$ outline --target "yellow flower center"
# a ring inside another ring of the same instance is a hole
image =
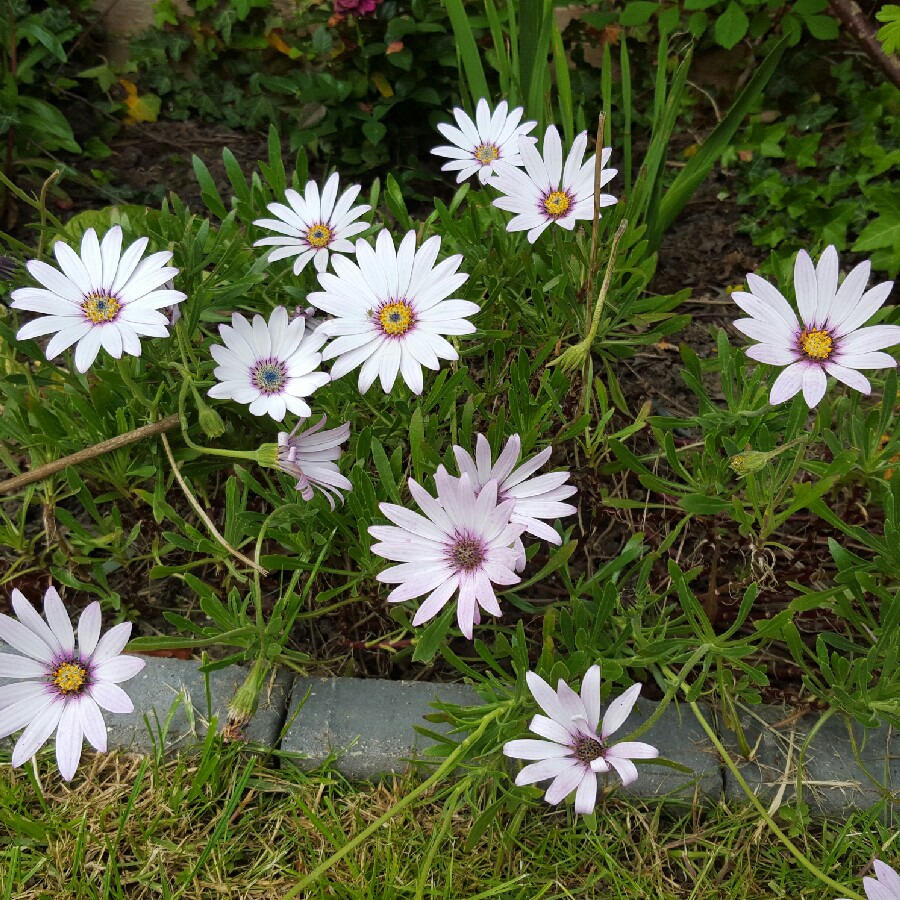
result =
[[[833,349],[833,340],[829,332],[821,329],[803,330],[799,337],[799,348],[809,359],[824,360],[831,356]]]
[[[94,324],[99,324],[112,321],[116,318],[121,307],[120,302],[114,297],[106,293],[96,292],[87,295],[81,304],[82,312],[87,319]]]
[[[87,677],[87,672],[85,668],[73,662],[61,664],[53,673],[53,682],[59,689],[62,693],[66,694],[78,691],[85,684]]]
[[[499,150],[495,145],[488,143],[481,143],[473,152],[474,158],[483,165],[487,165],[499,158]]]
[[[560,191],[552,191],[543,201],[544,208],[549,216],[556,218],[562,217],[570,208],[571,201],[567,193]]]
[[[413,310],[406,301],[401,300],[384,305],[380,310],[378,316],[382,329],[386,335],[399,336],[408,332],[413,326],[415,322],[415,315]]]
[[[313,248],[320,249],[328,246],[332,239],[333,235],[332,229],[323,223],[317,223],[309,228],[307,234],[307,241]]]

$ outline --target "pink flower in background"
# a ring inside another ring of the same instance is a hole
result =
[[[900,876],[889,866],[876,858],[873,862],[876,878],[864,877],[863,883],[867,898],[871,900],[900,900]]]
[[[80,760],[84,737],[97,751],[107,750],[107,731],[100,708],[116,713],[130,713],[134,708],[131,698],[118,685],[144,669],[145,661],[122,653],[131,633],[132,623],[121,623],[100,637],[101,621],[100,605],[96,601],[87,606],[79,618],[77,648],[70,618],[57,591],[52,587],[45,592],[44,604],[45,621],[18,589],[12,591],[12,607],[18,619],[0,614],[0,639],[23,655],[0,653],[0,678],[18,679],[0,687],[0,739],[24,727],[12,753],[12,766],[19,766],[31,759],[52,734],[56,731],[56,759],[64,780],[71,780]]]
[[[351,15],[359,17],[374,15],[375,11],[381,4],[384,0],[334,0],[334,13],[342,15]]]

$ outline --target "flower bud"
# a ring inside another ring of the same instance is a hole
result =
[[[220,437],[225,431],[225,425],[222,419],[218,413],[202,399],[196,389],[192,385],[192,389],[195,401],[198,411],[198,417],[201,428],[206,436],[212,438]]]

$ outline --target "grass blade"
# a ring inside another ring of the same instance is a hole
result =
[[[742,121],[760,95],[773,74],[788,43],[786,36],[772,50],[747,83],[721,122],[679,174],[662,200],[651,241],[651,246],[655,246],[662,234],[672,223],[729,144]]]
[[[457,51],[472,99],[476,101],[481,98],[489,99],[488,88],[480,55],[475,41],[471,24],[463,6],[462,0],[444,0],[444,4],[451,22],[457,47]]]

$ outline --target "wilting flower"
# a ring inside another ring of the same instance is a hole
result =
[[[490,183],[505,195],[493,200],[495,206],[518,214],[507,224],[507,231],[528,230],[528,239],[532,244],[548,226],[554,223],[568,230],[574,229],[577,220],[592,219],[594,206],[595,156],[582,163],[587,144],[587,131],[577,136],[563,166],[561,139],[556,127],[552,125],[546,130],[542,156],[529,138],[519,137],[517,145],[526,171],[509,166],[500,167]],[[617,169],[605,169],[611,155],[611,147],[602,150],[600,186],[606,185],[617,173]],[[616,204],[616,197],[602,193],[598,202],[601,207]]]
[[[474,122],[462,109],[456,108],[452,111],[458,127],[444,123],[437,124],[438,130],[454,145],[434,147],[431,153],[452,160],[442,166],[442,171],[458,171],[456,179],[458,184],[477,173],[482,184],[486,183],[501,165],[523,166],[523,162],[518,149],[518,139],[532,131],[537,123],[533,121],[520,122],[525,110],[520,106],[507,115],[508,106],[506,101],[501,101],[492,115],[486,100],[482,98],[477,102]]]
[[[306,502],[313,498],[313,486],[318,487],[334,510],[335,506],[334,499],[344,502],[340,490],[352,491],[351,481],[341,474],[335,462],[341,455],[341,445],[349,439],[350,425],[346,423],[335,429],[321,431],[327,420],[324,414],[317,424],[297,434],[297,430],[303,422],[299,422],[291,433],[279,433],[277,445],[263,445],[258,452],[258,462],[279,469],[297,480],[296,489]]]
[[[835,246],[828,246],[814,268],[810,255],[801,250],[795,259],[794,284],[801,323],[781,292],[753,273],[747,275],[751,293],[733,292],[730,297],[750,318],[738,319],[733,324],[739,331],[760,343],[748,347],[745,352],[751,359],[777,366],[786,366],[773,383],[769,399],[773,405],[786,401],[802,390],[807,405],[813,409],[825,394],[828,374],[863,394],[871,393],[871,385],[859,369],[882,369],[896,366],[896,360],[880,350],[900,342],[900,327],[893,325],[862,326],[884,303],[891,291],[892,282],[883,282],[865,292],[871,266],[867,260],[856,266],[838,287],[838,256]]]
[[[863,884],[868,900],[900,900],[900,877],[895,870],[876,858],[873,862],[876,878],[864,877]]]
[[[140,357],[142,347],[138,336],[168,337],[169,317],[158,310],[183,302],[185,293],[161,286],[180,271],[166,265],[173,255],[166,250],[141,259],[150,239],[139,238],[122,254],[122,228],[114,225],[106,234],[101,245],[93,228],[88,228],[83,235],[80,255],[62,241],[56,241],[53,249],[62,272],[41,261],[34,260],[27,262],[27,270],[44,288],[21,288],[12,292],[13,308],[45,314],[23,326],[16,335],[20,341],[54,333],[46,348],[46,357],[52,359],[76,343],[75,364],[78,372],[87,372],[102,347],[117,360],[124,353]]]
[[[0,653],[0,677],[18,680],[0,687],[0,739],[25,727],[13,750],[12,766],[20,766],[34,755],[56,730],[56,759],[64,780],[71,780],[81,759],[83,737],[99,752],[107,749],[107,732],[100,708],[115,713],[133,712],[134,704],[118,684],[131,678],[143,669],[145,661],[122,653],[131,633],[131,623],[120,623],[100,638],[101,616],[99,602],[90,603],[79,617],[77,649],[70,618],[56,590],[51,586],[44,595],[45,622],[19,590],[12,591],[12,606],[18,620],[0,613],[0,639],[25,656]]]
[[[218,364],[213,374],[220,381],[209,390],[209,396],[219,399],[231,399],[238,403],[249,404],[250,413],[257,416],[267,415],[280,422],[288,410],[300,417],[310,417],[311,409],[303,399],[330,380],[327,373],[316,371],[322,360],[320,349],[324,339],[317,331],[305,337],[306,322],[302,317],[289,322],[285,307],[276,307],[268,322],[260,315],[254,316],[252,326],[241,314],[233,313],[231,326],[220,324],[219,333],[225,345],[211,345],[210,352]]]
[[[494,616],[502,615],[492,584],[511,585],[520,580],[513,570],[517,553],[510,546],[521,534],[524,526],[510,522],[514,501],[497,502],[497,482],[491,480],[476,494],[469,475],[454,479],[441,465],[435,476],[437,500],[412,479],[408,479],[410,490],[424,516],[397,505],[382,503],[379,508],[396,526],[371,526],[368,533],[380,542],[372,546],[372,552],[401,564],[387,569],[376,576],[379,581],[397,585],[388,596],[388,602],[402,602],[428,594],[413,618],[413,625],[422,624],[437,615],[458,590],[457,621],[463,634],[471,640],[474,625],[480,622],[479,606]]]
[[[539,676],[531,671],[526,674],[527,683],[537,703],[547,715],[535,715],[530,725],[530,730],[548,740],[527,739],[510,741],[503,746],[504,755],[515,758],[538,761],[524,767],[517,775],[515,783],[520,786],[553,778],[544,799],[554,806],[575,790],[575,812],[588,815],[596,807],[597,775],[615,769],[626,786],[638,778],[637,768],[631,760],[657,758],[659,749],[642,742],[607,743],[609,736],[619,729],[630,714],[642,686],[634,684],[608,705],[599,734],[597,730],[600,719],[600,669],[596,665],[589,668],[583,679],[580,697],[560,678],[556,692]]]
[[[268,210],[278,218],[257,220],[253,224],[279,233],[282,237],[266,237],[255,242],[253,246],[274,246],[278,248],[269,253],[268,262],[296,256],[293,271],[298,275],[312,258],[317,271],[322,272],[328,266],[329,253],[353,253],[354,247],[349,238],[365,230],[369,223],[355,221],[371,209],[369,205],[351,206],[361,190],[359,185],[350,186],[338,199],[339,174],[335,173],[326,182],[320,198],[318,186],[315,181],[308,181],[303,197],[295,190],[289,189],[284,193],[289,206],[279,203],[268,204]]]
[[[469,276],[456,271],[463,257],[455,255],[434,266],[442,239],[433,235],[416,251],[414,230],[407,233],[397,250],[387,229],[380,232],[374,249],[363,239],[356,241],[356,264],[341,256],[332,259],[336,274],[322,273],[318,276],[323,291],[308,294],[307,300],[335,317],[318,326],[315,333],[336,338],[324,348],[323,359],[337,358],[330,373],[334,380],[360,366],[358,384],[361,394],[367,391],[378,376],[385,394],[390,392],[399,373],[415,395],[423,391],[422,366],[435,370],[440,368],[439,358],[457,360],[458,353],[442,335],[472,334],[476,327],[466,319],[480,309],[475,303],[460,299],[447,299]]]

